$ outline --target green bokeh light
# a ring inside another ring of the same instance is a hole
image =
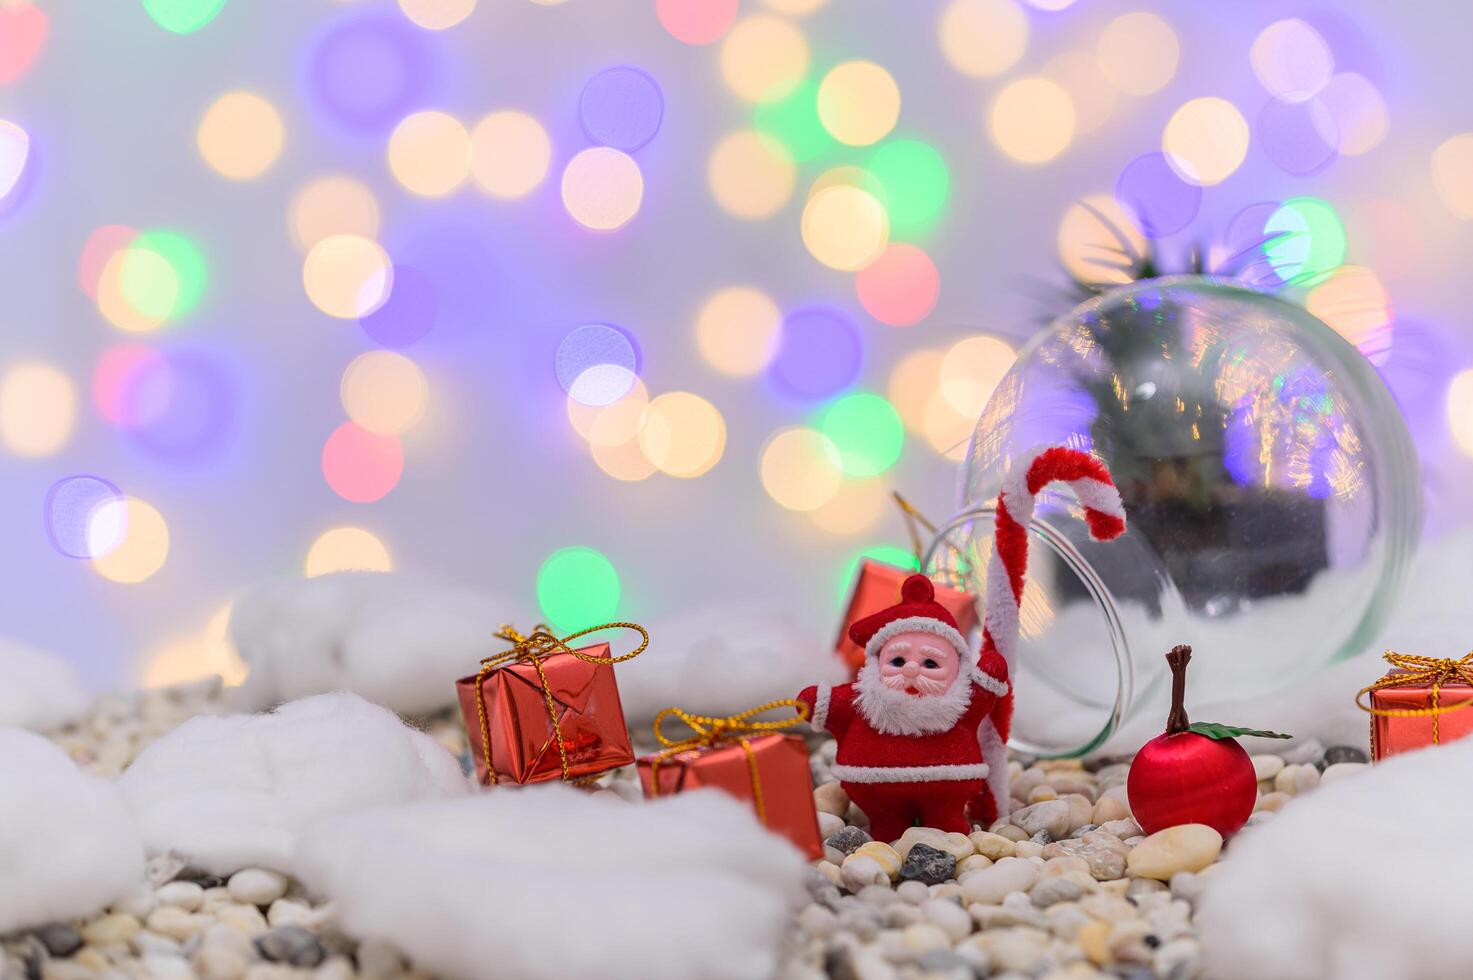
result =
[[[545,560],[538,572],[536,590],[543,617],[552,628],[560,633],[569,633],[611,621],[617,616],[621,595],[620,579],[613,565],[602,553],[588,547],[569,547],[557,550]]]
[[[226,0],[142,0],[143,8],[155,22],[168,31],[178,34],[188,34],[199,30],[211,22],[225,5]]]
[[[949,171],[941,155],[929,144],[916,140],[895,140],[883,144],[870,157],[868,168],[881,185],[884,203],[889,216],[892,238],[911,239],[929,232],[943,214],[949,193]]]
[[[208,273],[203,255],[189,239],[173,231],[151,230],[142,233],[132,242],[124,256],[120,274],[121,290],[129,305],[140,314],[160,320],[173,319],[189,313],[198,305],[207,285]]]
[[[899,547],[887,545],[867,547],[848,562],[842,571],[837,584],[836,602],[841,606],[849,599],[861,562],[865,559],[869,559],[912,571],[920,571],[918,559],[912,551]]]
[[[850,477],[871,477],[883,473],[898,461],[904,444],[904,426],[894,407],[884,398],[871,393],[858,392],[841,397],[830,404],[821,415],[817,427],[839,449],[842,471]]]
[[[1287,200],[1269,217],[1264,228],[1265,237],[1273,239],[1264,247],[1265,254],[1278,277],[1296,285],[1308,286],[1324,279],[1343,263],[1348,248],[1344,228],[1335,210],[1328,202],[1312,197],[1298,197]]]
[[[781,141],[796,161],[801,163],[812,161],[837,144],[821,123],[817,109],[817,82],[805,79],[792,93],[780,100],[759,104],[754,110],[754,129]]]

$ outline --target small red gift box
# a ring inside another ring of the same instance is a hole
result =
[[[527,638],[511,632],[500,634],[516,642],[511,651],[485,660],[479,673],[455,682],[479,781],[485,786],[505,782],[523,784],[555,779],[577,781],[635,761],[618,693],[613,665],[643,652],[649,637],[632,653],[613,658],[608,642],[574,649],[565,641],[595,631],[590,629],[561,640],[540,629]]]
[[[901,586],[905,579],[914,572],[865,558],[861,563],[836,643],[836,650],[855,674],[864,666],[864,650],[848,637],[849,627],[856,621],[901,602]],[[977,623],[976,601],[974,594],[937,583],[935,587],[935,599],[951,613],[963,635],[968,635]]]
[[[812,860],[823,858],[823,843],[818,826],[807,747],[800,737],[780,734],[748,734],[796,724],[807,712],[800,706],[801,716],[791,721],[745,724],[743,716],[718,721],[731,723],[720,728],[691,727],[704,734],[707,744],[694,744],[703,740],[699,737],[636,761],[645,796],[652,799],[698,788],[714,787],[751,803],[760,821],[770,830],[790,840]],[[695,723],[715,721],[694,717]],[[688,721],[694,716],[679,715]]]
[[[1368,704],[1356,702],[1371,714],[1371,752],[1373,760],[1473,735],[1473,652],[1458,660],[1425,657],[1388,652],[1383,655],[1392,669],[1378,681],[1360,692],[1360,696],[1368,696]]]

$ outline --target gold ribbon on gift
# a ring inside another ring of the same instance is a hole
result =
[[[650,640],[647,630],[639,624],[628,622],[614,622],[588,628],[559,638],[544,624],[538,624],[529,636],[525,636],[506,623],[493,635],[514,644],[509,650],[483,659],[476,680],[478,716],[488,775],[493,785],[499,783],[491,759],[491,743],[488,713],[485,702],[483,682],[491,672],[510,663],[524,661],[532,663],[538,675],[559,755],[562,779],[568,782],[570,769],[556,708],[542,660],[553,653],[565,653],[590,664],[611,666],[634,658],[646,649]],[[639,633],[642,639],[638,647],[626,654],[613,657],[598,657],[585,654],[570,647],[570,641],[596,632],[617,628],[631,629]]]
[[[1357,693],[1356,705],[1373,716],[1371,727],[1371,747],[1373,759],[1375,754],[1375,734],[1374,717],[1432,717],[1432,744],[1439,744],[1439,716],[1473,705],[1473,697],[1449,706],[1440,704],[1441,687],[1445,684],[1462,684],[1473,686],[1473,651],[1458,659],[1436,658],[1386,651],[1382,656],[1388,664],[1402,672],[1384,676]],[[1390,709],[1376,708],[1364,699],[1374,692],[1385,689],[1421,685],[1431,686],[1430,707],[1415,709]]]
[[[789,729],[807,720],[809,716],[807,703],[794,699],[778,699],[730,716],[721,717],[692,714],[676,707],[664,709],[656,715],[653,726],[655,737],[665,747],[652,759],[650,772],[651,798],[659,795],[658,771],[660,765],[671,757],[685,751],[714,747],[722,743],[735,742],[741,745],[746,756],[752,785],[755,807],[760,820],[766,821],[765,805],[755,754],[750,745],[750,737],[775,733]],[[692,734],[682,739],[672,739],[663,732],[663,723],[672,716],[690,728]],[[755,717],[768,711],[785,707],[793,708],[797,713],[792,717],[756,722]]]

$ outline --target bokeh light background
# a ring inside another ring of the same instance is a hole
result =
[[[1443,2],[1410,12],[1379,3],[1217,5],[1105,0],[358,0],[140,0],[61,4],[0,0],[0,522],[5,630],[79,661],[97,684],[174,679],[222,665],[230,597],[258,578],[356,567],[417,569],[510,595],[566,628],[613,616],[641,619],[728,597],[777,596],[825,636],[859,554],[905,561],[905,537],[888,495],[897,488],[938,519],[950,509],[961,442],[1015,349],[1040,323],[1072,306],[1065,273],[1108,277],[1108,220],[1179,268],[1194,247],[1307,305],[1371,357],[1405,408],[1427,466],[1431,534],[1467,520],[1473,504],[1455,489],[1473,466],[1473,343],[1466,266],[1473,235],[1473,116],[1466,110],[1473,6]]]

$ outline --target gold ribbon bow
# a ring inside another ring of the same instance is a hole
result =
[[[1404,673],[1389,674],[1359,691],[1356,697],[1356,705],[1373,716],[1394,717],[1432,717],[1432,743],[1439,744],[1439,716],[1473,705],[1473,697],[1449,706],[1441,706],[1440,699],[1442,685],[1452,683],[1473,686],[1473,651],[1458,659],[1436,658],[1387,651],[1382,655],[1386,662]],[[1382,689],[1422,685],[1431,685],[1430,707],[1418,709],[1381,709],[1363,701],[1369,694]],[[1373,758],[1375,751],[1374,720],[1371,727],[1371,745]]]
[[[554,635],[545,624],[537,624],[530,636],[525,636],[506,623],[493,635],[513,643],[509,650],[483,659],[476,680],[478,717],[488,774],[492,785],[499,783],[491,759],[491,743],[489,721],[485,700],[483,682],[491,672],[507,664],[520,661],[530,661],[536,670],[553,729],[559,756],[563,781],[569,781],[570,768],[554,701],[542,660],[552,653],[565,653],[590,664],[611,666],[631,659],[643,652],[649,644],[649,634],[645,628],[632,622],[614,622],[588,628],[560,638]],[[615,657],[598,657],[585,654],[571,647],[568,642],[589,634],[613,628],[627,628],[640,633],[642,641],[634,651]]]
[[[720,717],[693,714],[676,707],[664,709],[656,715],[653,726],[655,737],[665,747],[652,759],[650,773],[651,798],[659,796],[658,770],[661,764],[674,755],[691,750],[713,747],[724,742],[736,742],[741,745],[746,756],[752,784],[755,807],[760,820],[766,821],[765,807],[755,754],[749,743],[749,737],[774,733],[788,729],[807,720],[809,716],[807,703],[793,699],[778,699],[730,716]],[[663,732],[663,722],[672,716],[690,728],[692,734],[682,739],[672,739]],[[797,713],[792,717],[761,721],[753,720],[757,715],[781,707],[792,707]]]

